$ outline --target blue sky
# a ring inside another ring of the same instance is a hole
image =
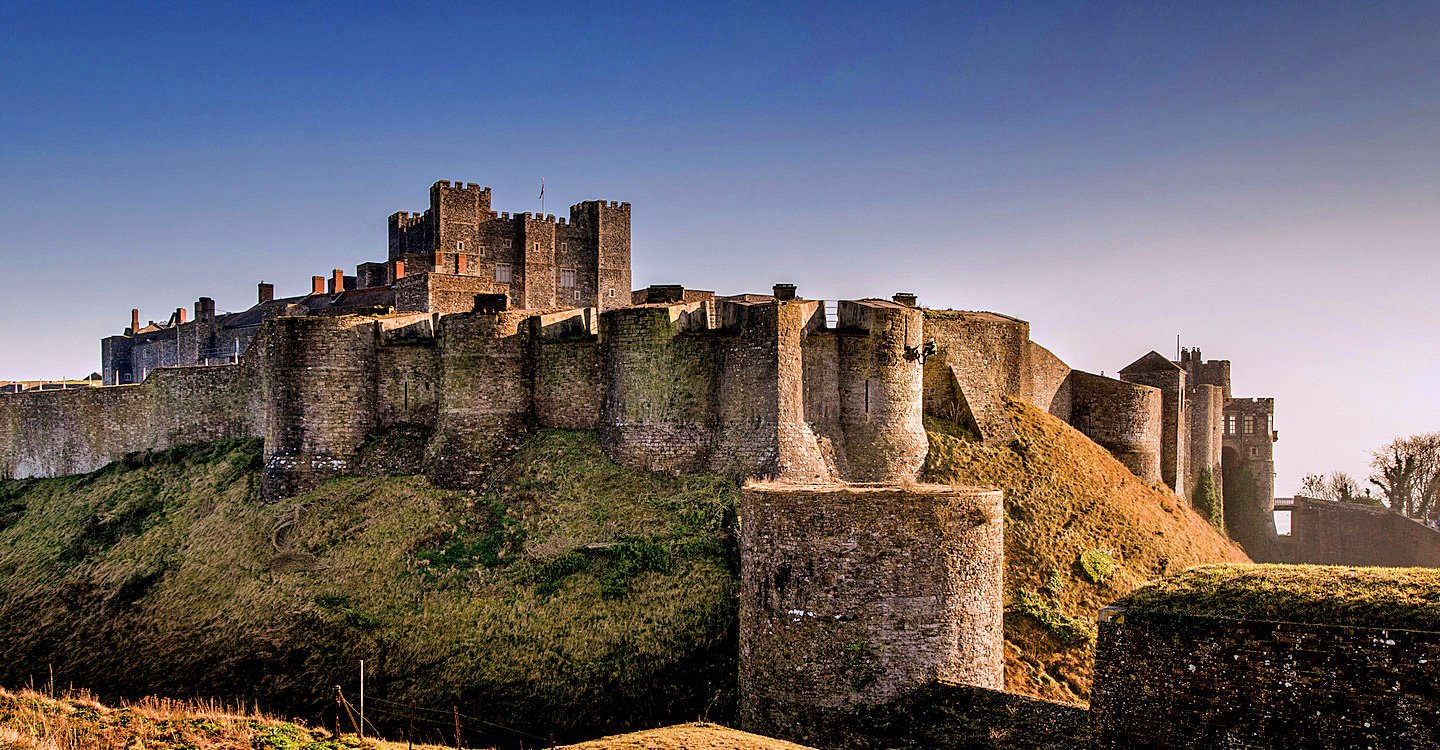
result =
[[[493,186],[497,210],[531,211],[543,176],[551,213],[589,197],[633,202],[635,284],[674,282],[733,293],[793,280],[805,296],[834,298],[916,291],[929,306],[996,310],[1031,320],[1033,337],[1078,368],[1112,373],[1152,348],[1172,354],[1176,333],[1210,357],[1233,359],[1236,393],[1277,397],[1279,492],[1288,495],[1306,470],[1364,470],[1367,451],[1397,434],[1440,429],[1434,280],[1440,265],[1440,4],[1416,3],[683,4],[423,4],[369,8],[335,3],[144,5],[9,2],[0,7],[0,249],[1,378],[81,375],[98,367],[98,338],[124,328],[131,307],[156,320],[206,294],[231,311],[247,307],[261,278],[285,295],[305,291],[309,276],[384,256],[386,215],[423,208],[434,179],[459,179]]]

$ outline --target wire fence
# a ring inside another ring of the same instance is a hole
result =
[[[555,747],[555,740],[462,712],[457,704],[449,711],[393,701],[372,696],[364,696],[364,714],[348,700],[340,686],[335,686],[336,706],[334,733],[338,736],[341,732],[343,719],[357,735],[379,737],[383,733],[365,714],[378,714],[382,722],[396,727],[407,726],[405,741],[411,743],[415,742],[417,725],[424,731],[422,737],[440,737],[442,744],[452,744],[458,749],[463,748],[463,738],[466,727],[473,729],[477,726],[505,733],[520,739],[538,741],[534,747]]]

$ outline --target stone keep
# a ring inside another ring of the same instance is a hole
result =
[[[935,679],[993,689],[1003,688],[1002,630],[1003,502],[1000,491],[937,485],[809,485],[767,483],[747,485],[741,499],[740,691],[742,724],[746,730],[808,743],[845,743],[836,733],[855,712],[893,701]]]

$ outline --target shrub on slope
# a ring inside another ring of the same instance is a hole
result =
[[[354,696],[357,659],[367,659],[371,718],[404,723],[400,704],[460,711],[540,736],[586,734],[723,711],[733,698],[736,592],[732,529],[737,488],[709,475],[676,478],[622,469],[605,459],[593,434],[542,430],[524,445],[484,492],[443,491],[417,477],[340,479],[278,504],[258,500],[259,441],[219,444],[134,456],[90,475],[0,484],[0,503],[11,520],[0,532],[0,682],[14,685],[55,672],[57,683],[91,687],[111,696],[202,695],[255,701],[329,721],[335,684]]]
[[[1001,487],[1005,491],[1006,690],[1054,700],[1082,702],[1088,699],[1093,661],[1094,619],[1098,610],[1146,581],[1194,564],[1247,560],[1242,551],[1161,484],[1153,486],[1141,481],[1103,449],[1063,422],[1025,401],[1007,400],[1007,412],[1018,437],[1008,446],[988,447],[967,438],[942,421],[927,419],[931,444],[926,470],[928,481]]]

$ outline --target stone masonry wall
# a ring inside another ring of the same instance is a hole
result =
[[[1122,372],[1122,377],[1125,381],[1150,386],[1162,390],[1162,412],[1160,470],[1162,479],[1177,495],[1186,496],[1188,489],[1185,485],[1187,459],[1186,452],[1189,446],[1189,423],[1185,412],[1186,396],[1185,372],[1177,367],[1169,370],[1132,372]]]
[[[1162,481],[1160,468],[1162,412],[1161,392],[1156,388],[1108,378],[1076,370],[1069,374],[1071,411],[1067,418],[1071,425],[1109,451],[1139,477],[1150,482]]]
[[[822,746],[844,744],[846,718],[858,709],[888,703],[937,679],[999,690],[1003,685],[1002,635],[1002,497],[1001,492],[931,485],[889,486],[751,484],[742,491],[741,526],[740,683],[742,725],[746,730]]]
[[[929,310],[924,313],[923,334],[925,340],[936,339],[938,351],[933,359],[948,367],[959,387],[958,395],[965,403],[964,411],[972,415],[976,427],[987,444],[1004,444],[1013,439],[1014,434],[1003,405],[1003,396],[1022,397],[1033,388],[1028,382],[1029,326],[1023,321],[992,313],[944,311]],[[941,413],[937,404],[927,403],[926,410],[935,414]]]
[[[458,314],[441,317],[437,334],[440,355],[438,408],[435,433],[427,450],[427,474],[433,483],[445,487],[474,487],[484,478],[494,460],[520,441],[534,421],[531,355],[532,332],[526,322],[530,314],[519,312]]]
[[[1122,620],[1100,624],[1091,712],[1102,750],[1192,749],[1277,750],[1376,748],[1391,750],[1440,748],[1440,693],[1434,687],[1434,665],[1440,662],[1440,633],[1203,618],[1141,618],[1126,614]]]
[[[1043,346],[1030,342],[1029,346],[1027,390],[1022,394],[1022,398],[1062,419],[1067,419],[1071,411],[1071,397],[1069,376],[1072,370],[1067,364]]]
[[[1225,400],[1223,387],[1210,384],[1190,383],[1187,408],[1188,436],[1186,484],[1192,495],[1199,484],[1199,477],[1208,469],[1217,489],[1223,493],[1222,443],[1223,439],[1223,415]]]
[[[379,335],[375,321],[366,318],[348,316],[340,317],[280,317],[268,323],[261,356],[264,390],[264,466],[261,486],[266,499],[278,499],[302,492],[328,478],[353,472],[355,454],[377,425],[376,395],[378,384],[376,351]]]
[[[1291,534],[1279,537],[1279,559],[1256,560],[1262,562],[1359,566],[1410,567],[1440,567],[1440,531],[1385,508],[1305,498],[1295,498],[1291,519]]]
[[[229,438],[253,437],[261,435],[259,391],[254,362],[248,358],[240,364],[195,368],[164,368],[154,371],[142,385],[0,394],[0,476],[15,478],[58,476],[92,471],[130,452]]]
[[[923,342],[923,318],[920,310],[889,302],[870,301],[842,302],[837,306],[840,327],[838,369],[840,424],[845,436],[844,462],[839,466],[842,479],[853,482],[913,482],[918,476],[928,450],[928,438],[924,429],[922,405],[923,371],[917,355]]]
[[[715,344],[711,335],[688,331],[687,315],[698,314],[701,308],[649,306],[620,309],[601,317],[605,378],[608,385],[601,416],[600,436],[607,453],[618,462],[630,466],[674,473],[702,471],[708,461],[714,415]]]
[[[550,341],[541,341],[536,348],[535,381],[535,405],[537,422],[542,426],[569,429],[594,429],[598,426],[605,393],[601,351],[596,337],[588,336],[582,339]]]

